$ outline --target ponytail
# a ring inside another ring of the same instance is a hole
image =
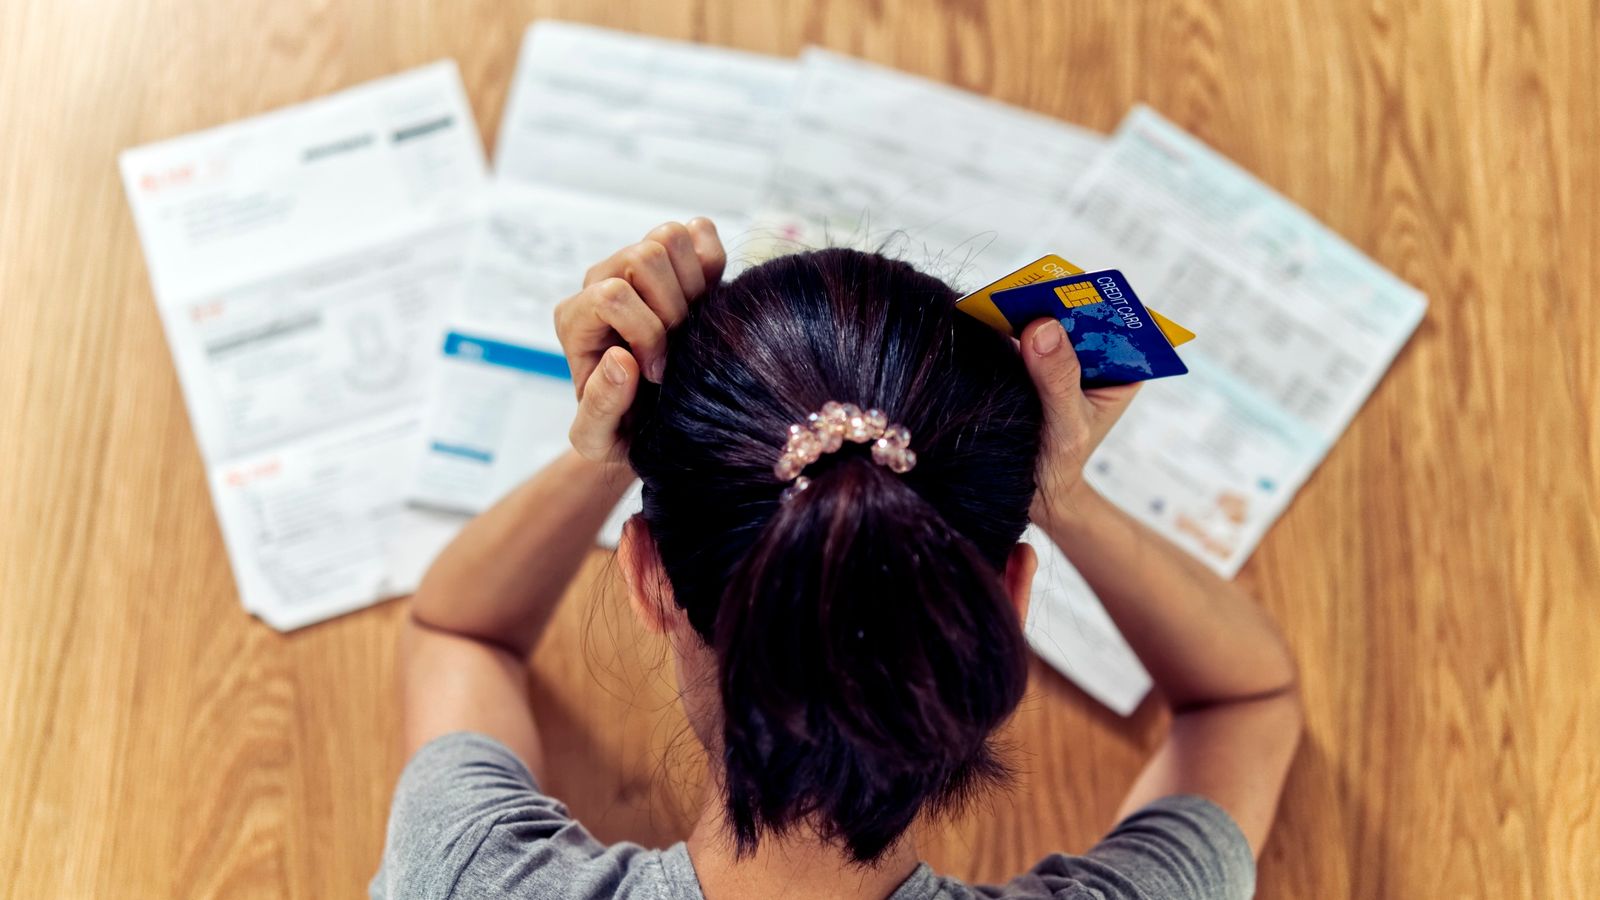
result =
[[[937,810],[1005,771],[989,748],[989,736],[1017,705],[1027,681],[1020,622],[994,568],[901,478],[857,452],[831,462],[806,489],[781,504],[726,588],[715,632],[724,720],[723,760],[730,818],[740,850],[752,850],[761,831],[781,833],[801,821],[811,822],[860,862],[876,858],[906,830],[925,805]]]

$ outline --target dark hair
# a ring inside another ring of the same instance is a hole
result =
[[[990,735],[1013,712],[1025,688],[1026,666],[1020,622],[999,576],[1028,519],[1040,433],[1040,404],[1012,341],[954,309],[955,292],[939,280],[879,254],[830,249],[777,258],[712,289],[670,336],[667,371],[659,388],[646,387],[634,404],[630,461],[643,481],[643,514],[678,603],[719,660],[726,803],[739,853],[752,852],[761,835],[803,826],[844,847],[858,863],[876,860],[924,810],[945,811],[1006,774]],[[830,400],[880,408],[910,430],[918,463],[902,476],[872,462],[867,445],[848,443],[805,469],[811,486],[785,502],[774,469],[789,428]]]

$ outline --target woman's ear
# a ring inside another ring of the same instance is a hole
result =
[[[1037,554],[1027,542],[1018,542],[1013,548],[1007,560],[1003,577],[1003,584],[1016,609],[1019,619],[1025,626],[1031,595],[1031,589],[1038,562]]]
[[[632,608],[642,624],[652,632],[666,634],[673,630],[681,613],[672,599],[670,586],[662,569],[654,542],[642,518],[635,514],[625,522],[618,548],[618,555]]]

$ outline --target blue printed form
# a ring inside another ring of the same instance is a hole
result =
[[[564,356],[556,349],[532,346],[493,337],[453,330],[444,334],[437,366],[436,394],[426,424],[424,452],[412,493],[413,501],[434,508],[471,513],[487,507],[533,470],[559,455],[566,447],[566,428],[576,411],[575,393]]]

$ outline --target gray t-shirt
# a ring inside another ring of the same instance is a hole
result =
[[[704,900],[684,843],[660,851],[625,843],[607,846],[594,839],[557,800],[541,792],[527,769],[504,745],[484,735],[461,732],[440,737],[420,749],[403,772],[393,800],[383,864],[370,887],[373,900],[468,898],[524,898],[528,900]],[[936,874],[922,863],[888,900],[1044,900],[1120,900],[1124,898],[1249,898],[1254,892],[1255,865],[1247,841],[1231,818],[1211,801],[1193,795],[1160,798],[1132,814],[1084,856],[1052,854],[1003,886],[972,886]]]

